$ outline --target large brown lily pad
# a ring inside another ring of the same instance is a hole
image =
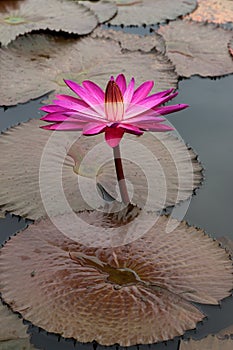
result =
[[[96,184],[100,183],[114,198],[120,199],[118,192],[118,187],[113,160],[112,149],[105,143],[103,135],[90,137],[80,136],[79,132],[58,132],[54,133],[38,128],[44,123],[35,119],[9,130],[0,137],[1,156],[0,161],[0,206],[2,212],[8,211],[18,215],[32,219],[37,219],[46,215],[43,203],[48,205],[47,211],[51,216],[72,210],[76,211],[91,208],[96,208],[103,204],[96,188]],[[130,194],[133,203],[148,210],[158,211],[168,205],[172,205],[190,197],[194,189],[198,187],[202,178],[201,167],[192,151],[187,149],[184,143],[172,136],[158,133],[150,134],[148,133],[138,138],[133,136],[124,136],[121,145],[124,167]]]
[[[229,22],[233,22],[233,5],[232,1],[226,0],[198,0],[198,6],[196,10],[188,16],[186,17],[193,20],[194,21],[203,22],[207,22],[220,24],[224,24]]]
[[[168,25],[160,28],[159,32],[164,37],[166,44],[166,53],[176,67],[176,71],[180,76],[189,77],[193,75],[208,76],[220,76],[232,73],[233,71],[233,62],[228,51],[227,45],[232,36],[231,32],[214,26],[210,24],[206,25],[188,21],[180,21],[172,22]]]
[[[81,35],[90,33],[97,25],[98,21],[94,13],[87,8],[79,4],[70,1],[54,0],[46,1],[48,0],[25,0],[17,3],[18,7],[15,9],[11,6],[7,7],[7,0],[5,7],[1,6],[0,11],[0,41],[3,45],[7,45],[18,36],[32,31],[32,30],[49,29],[55,31],[62,31]]]
[[[129,80],[133,75],[139,85],[146,80],[155,80],[156,84],[156,90],[164,90],[171,87],[176,87],[178,78],[170,61],[163,55],[159,53],[151,53],[131,52],[123,53],[119,43],[108,39],[86,38],[78,40],[70,40],[60,39],[48,36],[35,35],[31,36],[20,37],[7,48],[0,49],[0,74],[1,78],[0,93],[0,105],[11,105],[26,101],[40,96],[53,90],[58,93],[67,93],[67,87],[62,79],[70,79],[80,83],[84,80],[89,79],[99,84],[104,88],[111,75],[115,76],[123,71]]]
[[[205,317],[191,302],[196,302],[217,304],[219,300],[229,295],[232,287],[232,264],[224,249],[201,231],[178,222],[175,230],[169,234],[165,231],[170,218],[163,216],[158,219],[152,228],[139,239],[120,247],[101,248],[101,241],[106,242],[106,233],[112,225],[112,220],[105,214],[83,212],[79,214],[81,219],[88,221],[90,215],[92,224],[87,225],[87,231],[92,231],[92,245],[100,248],[89,248],[75,242],[64,235],[47,219],[34,224],[10,240],[2,249],[0,259],[1,293],[6,302],[26,319],[50,332],[58,333],[67,338],[71,337],[83,342],[96,340],[99,344],[110,345],[116,343],[125,346],[143,343],[151,343],[172,338],[177,335],[183,334],[185,330],[195,328],[197,322]],[[64,220],[72,225],[71,217],[63,216]],[[105,228],[105,233],[98,235],[100,228],[98,224]],[[80,227],[76,226],[75,231],[79,234]],[[148,214],[149,221],[154,216]],[[125,234],[129,226],[125,226]]]
[[[171,20],[175,19],[180,16],[184,15],[191,12],[196,8],[197,2],[196,0],[191,0],[187,1],[183,0],[175,0],[171,1],[167,0],[141,0],[137,1],[133,0],[114,0],[118,6],[118,12],[116,16],[112,21],[111,19],[111,24],[116,25],[139,25],[146,24],[146,25],[159,23],[163,22],[167,20]]]
[[[30,344],[29,340],[29,336],[27,333],[27,326],[23,325],[22,319],[21,319],[0,302],[0,350],[31,350],[35,348]]]
[[[99,23],[103,23],[113,18],[116,14],[118,10],[116,4],[110,1],[101,0],[97,2],[88,1],[84,0],[86,1],[71,0],[73,1],[77,1],[78,3],[83,5],[93,11],[97,17]]]
[[[209,335],[209,336],[201,340],[197,340],[181,341],[180,347],[179,350],[232,350],[233,346],[233,339],[222,339],[222,340],[215,336],[211,335]]]
[[[140,51],[149,52],[153,50],[157,50],[164,54],[165,52],[165,43],[162,36],[155,32],[151,35],[143,36],[136,35],[110,29],[104,29],[99,27],[93,31],[91,35],[93,38],[99,37],[107,39],[111,39],[116,41],[120,43],[121,48],[131,51],[135,51],[140,50]]]

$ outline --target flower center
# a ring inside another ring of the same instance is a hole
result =
[[[137,284],[140,282],[142,282],[136,272],[130,269],[125,267],[123,268],[115,268],[104,262],[100,260],[95,256],[87,255],[80,252],[76,253],[70,253],[70,255],[71,259],[78,262],[83,266],[88,266],[93,267],[100,271],[101,272],[108,275],[106,279],[109,283],[115,284],[119,286],[124,286],[128,285]]]
[[[124,111],[123,95],[117,83],[115,82],[113,76],[109,82],[108,82],[105,93],[105,110],[106,118],[110,121],[120,121],[123,119]]]

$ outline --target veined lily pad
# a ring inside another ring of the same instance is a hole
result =
[[[99,23],[103,23],[113,18],[116,14],[118,10],[116,4],[110,1],[101,0],[97,2],[87,1],[86,0],[84,1],[72,0],[74,1],[78,1],[78,3],[83,5],[90,9],[94,12],[98,19]]]
[[[21,313],[25,319],[50,332],[58,333],[67,338],[71,337],[83,342],[96,341],[101,344],[108,345],[117,343],[123,346],[161,341],[183,334],[185,330],[195,328],[197,322],[203,319],[204,315],[191,302],[217,304],[219,300],[229,295],[232,287],[232,264],[224,249],[200,230],[188,226],[184,223],[180,223],[173,232],[167,234],[166,229],[169,218],[162,215],[143,237],[121,247],[97,248],[87,247],[75,242],[64,235],[47,219],[34,224],[10,240],[2,249],[0,260],[1,292],[4,299],[16,311]],[[107,232],[112,225],[108,216],[93,212],[84,212],[78,215],[85,221],[92,215],[92,224],[87,225],[87,231],[92,232],[93,246],[100,244],[95,235],[105,241]],[[106,229],[102,236],[98,235],[99,224]],[[69,215],[62,218],[72,225]],[[148,213],[148,219],[153,219],[153,215]],[[78,232],[80,227],[74,228]],[[82,231],[83,236],[87,233]]]
[[[90,33],[97,25],[97,19],[93,12],[87,9],[88,8],[70,1],[54,0],[47,1],[47,0],[26,0],[18,2],[18,9],[12,9],[12,7],[0,7],[0,41],[3,45],[7,45],[18,36],[32,31],[33,30],[48,29],[56,31],[62,31],[81,35]]]
[[[27,326],[23,325],[22,319],[20,319],[17,315],[10,311],[7,307],[0,303],[0,350],[29,350],[36,349],[29,343],[29,336],[27,333]]]
[[[218,339],[218,337],[211,335],[209,335],[209,336],[201,340],[197,340],[181,341],[180,347],[179,350],[228,350],[232,350],[233,346],[233,339]]]
[[[168,59],[163,55],[159,53],[149,53],[131,52],[123,53],[119,44],[114,40],[86,38],[78,40],[70,40],[38,35],[20,37],[7,48],[0,49],[0,74],[1,78],[0,93],[0,105],[11,105],[26,101],[40,96],[53,90],[57,93],[67,93],[67,87],[62,79],[69,79],[80,83],[84,80],[89,79],[99,84],[104,88],[106,83],[111,75],[116,75],[123,72],[130,79],[133,75],[139,84],[147,80],[154,80],[156,83],[156,90],[164,90],[172,87],[176,87],[178,79],[177,75],[174,71],[174,67]]]
[[[189,77],[197,74],[204,77],[211,76],[220,76],[232,73],[233,71],[233,62],[228,51],[227,46],[232,36],[231,32],[220,28],[218,28],[211,24],[207,25],[186,21],[180,21],[172,22],[168,25],[160,28],[159,32],[164,37],[166,45],[166,53],[176,67],[177,72],[180,76]]]
[[[146,25],[159,23],[163,22],[167,20],[171,20],[175,19],[180,16],[184,15],[191,12],[196,8],[197,2],[196,0],[191,0],[187,1],[183,0],[174,0],[172,1],[166,0],[119,0],[114,1],[118,6],[118,12],[116,16],[112,21],[111,19],[111,24],[116,25],[141,25],[146,24]]]
[[[100,183],[113,197],[119,196],[118,187],[113,160],[112,149],[104,142],[103,134],[91,137],[81,136],[79,132],[51,132],[38,128],[44,123],[35,119],[11,129],[1,135],[0,140],[1,153],[0,164],[0,206],[2,211],[8,211],[18,215],[32,219],[38,219],[46,215],[41,196],[42,196],[44,204],[49,202],[49,215],[54,215],[72,210],[77,211],[89,208],[96,208],[103,204],[96,188],[96,184]],[[198,187],[202,178],[200,165],[197,161],[195,154],[180,141],[171,135],[159,133],[150,134],[148,133],[140,137],[124,136],[122,143],[122,155],[124,159],[124,168],[131,198],[133,203],[148,210],[158,211],[167,206],[173,205],[191,196],[194,189]]]
[[[208,0],[198,0],[198,6],[196,10],[188,16],[186,17],[192,19],[193,21],[204,22],[208,22],[220,24],[224,24],[226,23],[233,22],[233,5],[232,1],[226,0],[214,0],[216,1]]]
[[[163,37],[156,32],[152,35],[145,36],[141,36],[133,34],[130,34],[110,29],[103,29],[100,27],[96,28],[91,35],[94,38],[99,37],[107,39],[111,39],[116,41],[120,43],[121,48],[131,51],[135,51],[140,50],[140,51],[149,52],[154,49],[155,49],[164,54],[165,52],[165,43]]]

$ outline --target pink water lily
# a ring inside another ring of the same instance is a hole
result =
[[[137,135],[142,135],[145,131],[162,132],[173,130],[173,128],[167,125],[161,123],[166,120],[161,116],[178,111],[189,106],[185,104],[163,106],[164,103],[175,97],[178,93],[171,89],[159,92],[148,96],[154,85],[153,81],[146,81],[135,89],[135,81],[133,77],[127,86],[125,75],[121,74],[115,78],[111,77],[104,92],[98,85],[91,81],[83,81],[82,86],[75,82],[68,80],[64,80],[67,85],[79,97],[74,97],[67,95],[57,95],[52,105],[44,106],[40,109],[48,113],[48,114],[40,119],[52,123],[41,127],[49,130],[76,130],[81,131],[85,135],[95,135],[104,132],[107,143],[114,148],[118,145],[125,132]]]

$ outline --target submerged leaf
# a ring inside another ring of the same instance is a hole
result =
[[[118,6],[118,12],[115,18],[111,22],[112,25],[139,25],[146,24],[146,25],[159,23],[163,22],[167,20],[171,20],[175,19],[180,16],[187,14],[194,10],[197,4],[197,0],[172,0],[174,1],[166,0],[141,0],[137,1],[133,0],[114,0]]]
[[[1,78],[0,93],[0,105],[11,105],[26,101],[40,96],[53,90],[57,93],[67,93],[67,87],[62,79],[68,79],[80,83],[84,80],[88,79],[94,81],[103,88],[111,75],[115,76],[122,72],[128,77],[134,76],[138,84],[151,79],[156,82],[156,91],[176,87],[178,79],[177,75],[174,71],[174,67],[171,63],[165,56],[158,52],[152,53],[129,52],[123,53],[118,42],[111,40],[85,38],[78,40],[70,40],[38,35],[20,37],[7,48],[0,49],[0,74]]]
[[[233,22],[233,2],[228,0],[198,0],[198,6],[196,10],[188,16],[186,17],[192,19],[193,21],[204,22],[208,22],[212,23],[223,24],[231,22]]]
[[[81,210],[89,208],[96,208],[103,203],[95,187],[98,182],[114,197],[118,195],[118,185],[114,168],[112,151],[106,144],[102,135],[89,137],[81,136],[79,132],[49,132],[38,128],[44,123],[35,119],[8,130],[0,138],[1,157],[0,162],[0,206],[2,211],[8,211],[18,215],[32,219],[38,219],[46,215],[44,205],[49,201],[51,209],[50,215],[54,215],[72,210]],[[132,193],[132,202],[141,207],[145,207],[150,210],[156,211],[179,202],[190,197],[194,189],[199,186],[201,179],[201,167],[192,151],[187,149],[184,143],[169,135],[156,133],[143,135],[139,138],[131,135],[122,139],[122,153],[124,160],[125,171],[130,193]],[[69,203],[68,207],[63,196],[63,192]],[[41,199],[42,194],[44,206]]]
[[[23,325],[22,319],[20,319],[17,315],[10,311],[7,307],[0,303],[0,350],[31,350],[35,348],[30,344],[29,340],[29,336],[27,333],[27,326]]]
[[[233,71],[233,62],[228,52],[227,45],[232,36],[231,32],[220,28],[218,28],[211,24],[207,25],[186,21],[180,21],[172,22],[168,25],[160,28],[159,32],[164,37],[166,44],[166,53],[176,67],[176,71],[180,76],[189,77],[197,74],[201,76],[220,76],[232,73]]]
[[[7,45],[19,35],[31,32],[33,30],[48,29],[56,31],[62,31],[81,35],[90,33],[97,25],[97,19],[93,12],[83,6],[70,1],[52,0],[49,1],[45,0],[25,0],[17,3],[18,7],[15,9],[6,5],[5,8],[1,5],[0,10],[0,41],[3,45]]]
[[[219,300],[229,295],[232,287],[232,264],[224,250],[218,244],[201,231],[182,223],[178,224],[177,228],[169,234],[165,231],[170,218],[163,216],[156,221],[152,214],[148,214],[148,220],[154,220],[154,226],[139,239],[120,247],[101,248],[112,225],[112,219],[108,215],[95,212],[80,212],[80,219],[87,221],[86,230],[79,233],[80,227],[76,225],[74,234],[92,234],[92,246],[99,246],[95,248],[87,247],[70,239],[63,234],[47,219],[34,224],[10,240],[2,249],[0,260],[1,292],[4,299],[9,304],[26,319],[50,332],[54,332],[85,342],[96,340],[99,344],[110,345],[116,343],[125,346],[142,343],[146,344],[169,339],[182,334],[188,329],[195,328],[197,322],[205,317],[191,302],[196,302],[217,304]],[[65,215],[59,218],[72,226],[71,217]],[[127,233],[128,225],[121,225],[121,229]]]
[[[197,340],[181,341],[179,350],[228,350],[232,350],[233,346],[233,339],[218,339],[218,337],[211,335],[210,335],[205,338],[201,340]]]

